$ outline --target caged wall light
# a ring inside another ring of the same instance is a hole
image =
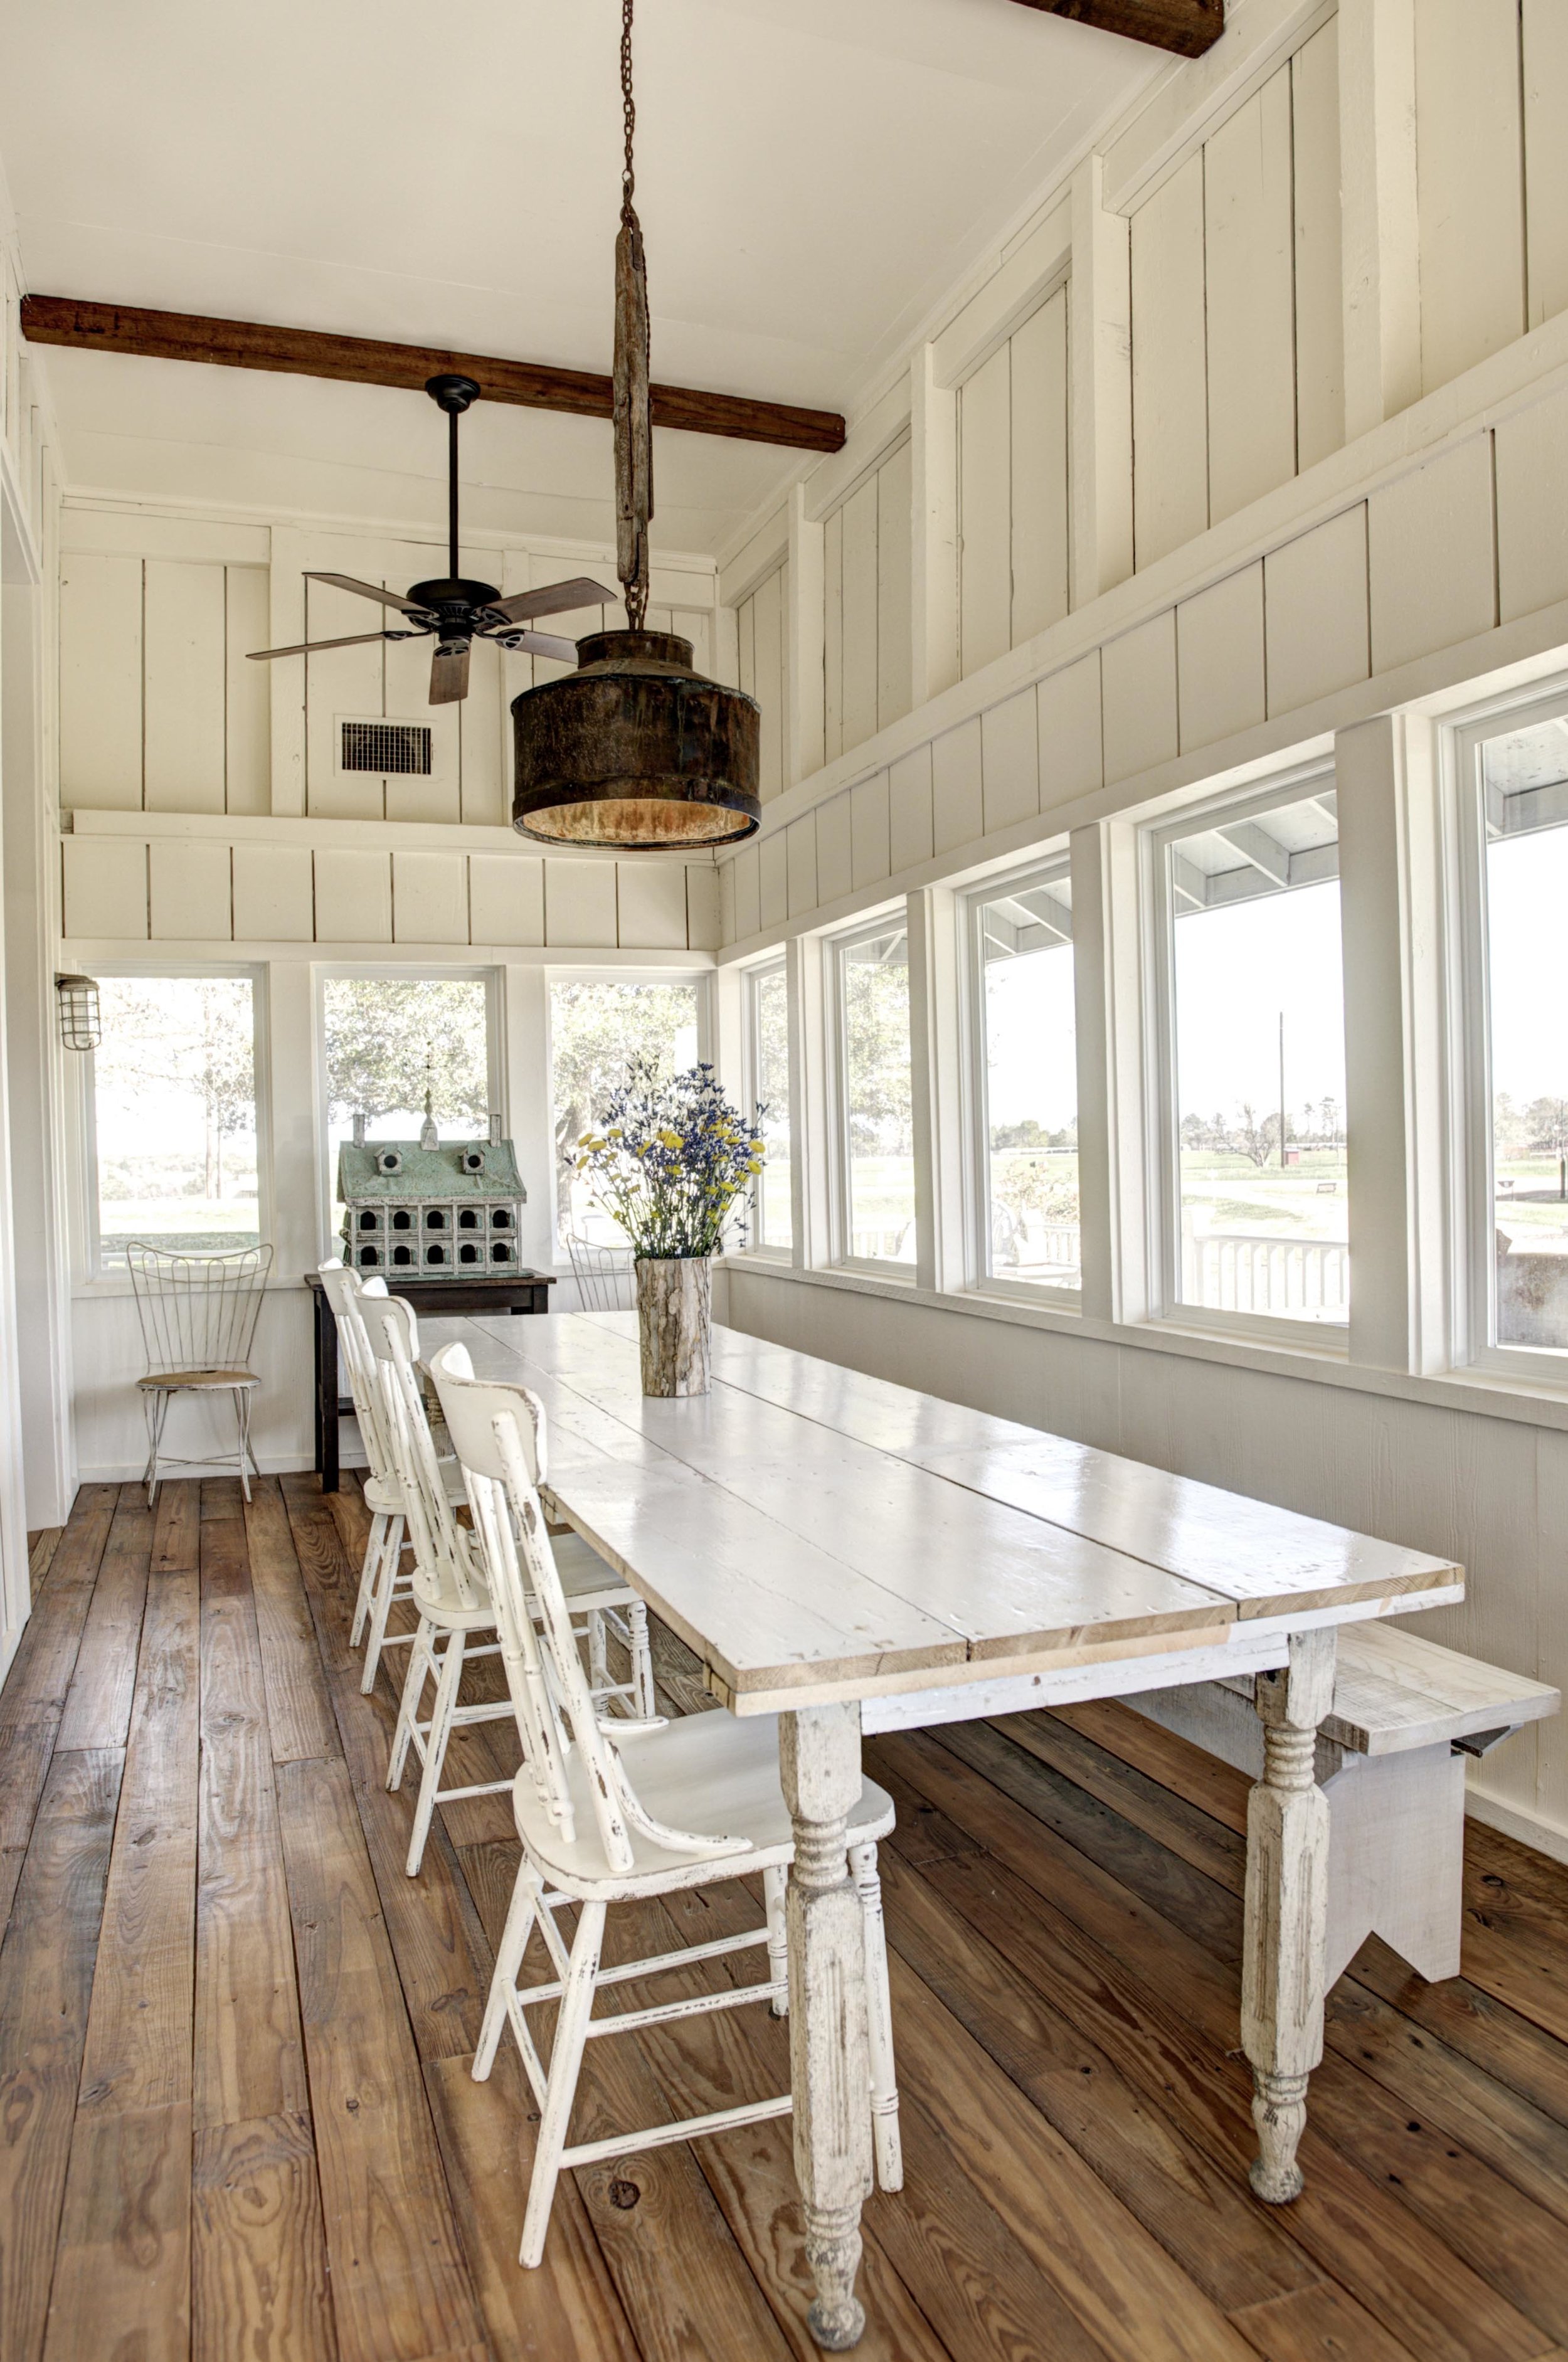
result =
[[[57,974],[55,979],[61,1040],[65,1048],[82,1053],[95,1050],[102,1042],[102,1032],[98,982],[80,974]]]

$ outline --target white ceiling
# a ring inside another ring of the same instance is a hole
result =
[[[611,252],[618,204],[617,0],[474,0],[443,10],[402,0],[289,0],[242,9],[199,0],[3,0],[0,143],[31,289],[605,369],[611,336]],[[655,376],[671,381],[848,411],[953,283],[1025,202],[1167,63],[1157,52],[1004,0],[643,0],[637,22],[638,200],[649,251]],[[442,435],[433,411],[406,392],[54,350],[47,360],[72,484],[259,508],[387,519],[437,513]],[[598,422],[502,408],[475,414],[466,452],[472,524],[600,538],[609,530],[608,429]],[[809,462],[761,447],[662,433],[656,536],[665,546],[713,551],[773,489]]]

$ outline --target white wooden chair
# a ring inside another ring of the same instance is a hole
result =
[[[388,1769],[388,1788],[399,1788],[411,1748],[421,1762],[421,1783],[405,1869],[417,1876],[436,1804],[505,1791],[511,1778],[450,1788],[440,1785],[452,1729],[513,1716],[507,1700],[462,1704],[460,1691],[464,1664],[496,1653],[494,1613],[475,1535],[459,1525],[430,1429],[419,1381],[415,1317],[404,1299],[364,1295],[358,1301],[374,1360],[386,1436],[392,1451],[414,1564],[408,1594],[418,1614]],[[632,1679],[622,1684],[605,1680],[593,1690],[597,1705],[611,1709],[653,1694],[646,1610],[621,1578],[578,1536],[569,1535],[559,1544],[565,1580],[569,1589],[574,1642],[589,1653],[591,1682],[604,1669],[604,1619],[614,1615],[628,1642]],[[421,1719],[426,1682],[436,1689],[428,1721]]]
[[[519,2260],[539,2265],[558,2174],[576,2166],[790,2113],[790,2093],[573,2146],[566,2139],[586,2040],[685,2016],[767,2000],[778,2015],[789,2006],[783,1893],[793,1838],[779,1785],[777,1718],[707,1715],[636,1724],[602,1720],[586,1683],[535,1481],[545,1436],[543,1407],[525,1388],[474,1380],[466,1349],[452,1343],[436,1354],[430,1368],[467,1484],[486,1564],[525,1759],[512,1791],[523,1855],[472,2069],[476,2081],[488,2078],[503,2025],[510,2023],[541,2114]],[[901,2187],[901,2157],[877,1843],[894,1825],[892,1800],[868,1781],[849,1817],[849,1859],[864,1912],[871,2059],[869,2093],[878,2181],[885,2190]],[[767,1905],[765,1927],[605,1969],[600,1951],[609,1905],[761,1873]],[[595,1992],[611,1985],[766,1944],[770,1970],[767,1981],[592,2019]],[[549,2068],[542,2062],[525,2012],[558,2002]],[[520,1970],[536,1929],[555,1974],[523,1987]],[[569,1954],[554,1915],[569,1899],[580,1906]]]
[[[387,1297],[384,1278],[362,1279],[337,1257],[317,1266],[337,1323],[339,1351],[369,1466],[363,1492],[372,1518],[350,1632],[350,1645],[357,1646],[369,1627],[361,1691],[373,1691],[382,1650],[411,1644],[414,1633],[388,1632],[388,1619],[393,1602],[412,1596],[412,1575],[401,1572],[406,1526],[402,1488],[389,1435],[374,1356],[360,1309],[361,1297]],[[448,1455],[438,1462],[447,1498],[456,1506],[465,1499],[459,1468]]]

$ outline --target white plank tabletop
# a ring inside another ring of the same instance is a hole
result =
[[[1240,1639],[1254,1619],[1363,1616],[1461,1592],[1453,1565],[716,1328],[710,1396],[651,1402],[641,1396],[633,1314],[422,1320],[423,1352],[460,1336],[480,1374],[527,1384],[547,1407],[552,1502],[701,1657],[714,1687],[737,1712],[770,1710],[795,1697],[864,1696],[1125,1654],[1190,1650]]]

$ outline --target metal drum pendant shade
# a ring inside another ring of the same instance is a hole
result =
[[[613,418],[618,567],[629,629],[595,634],[578,643],[578,670],[513,699],[514,779],[513,826],[544,843],[631,851],[690,850],[735,844],[759,826],[760,712],[751,697],[697,674],[689,640],[645,628],[650,584],[649,526],[654,506],[647,283],[642,235],[634,203],[633,0],[622,0],[621,89],[624,130],[621,223],[616,239]]]
[[[588,636],[580,645],[579,670],[519,695],[512,703],[514,745],[513,826],[529,836],[559,844],[612,846],[624,850],[691,849],[739,842],[758,828],[759,708],[748,695],[702,677],[693,669],[691,643],[678,635],[645,631],[616,631]]]

